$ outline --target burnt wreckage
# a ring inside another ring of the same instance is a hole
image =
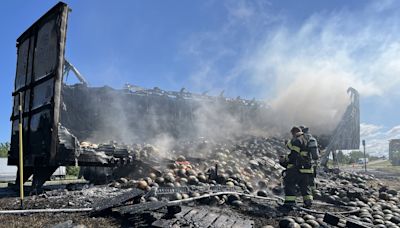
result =
[[[325,150],[325,152],[321,158],[321,164],[323,167],[327,167],[327,165],[330,153],[336,154],[335,153],[336,150],[341,150],[354,149],[359,148],[360,142],[360,116],[359,99],[359,95],[358,91],[351,87],[346,91],[350,94],[351,102],[348,106],[341,120],[334,131],[330,140],[330,141]]]
[[[18,165],[19,132],[18,128],[19,116],[18,106],[21,95],[23,102],[23,148],[24,182],[33,175],[33,188],[40,188],[59,166],[69,166],[73,165],[99,167],[141,166],[150,169],[160,158],[156,158],[148,164],[135,157],[131,147],[111,143],[98,146],[81,146],[83,141],[101,142],[113,140],[121,142],[134,142],[156,137],[161,134],[167,134],[175,139],[192,138],[198,135],[196,124],[210,127],[208,132],[201,132],[205,134],[228,125],[226,114],[241,124],[241,130],[246,131],[243,126],[253,129],[260,129],[267,126],[266,118],[269,108],[265,103],[253,100],[245,100],[240,98],[230,99],[223,97],[223,93],[216,97],[203,94],[195,94],[182,90],[178,92],[168,92],[158,88],[144,89],[130,85],[120,90],[107,87],[88,87],[86,81],[73,66],[64,59],[68,14],[70,10],[66,4],[60,2],[46,13],[17,39],[17,65],[13,95],[14,101],[11,119],[12,123],[11,146],[8,157],[8,165]],[[334,148],[346,148],[350,149],[359,147],[359,125],[359,111],[350,111],[346,112],[343,118],[347,122],[339,125],[332,137]],[[66,85],[62,80],[71,69],[82,83],[73,85]],[[338,146],[339,137],[344,131],[347,137],[356,139],[343,146]],[[358,94],[349,107],[358,106]]]

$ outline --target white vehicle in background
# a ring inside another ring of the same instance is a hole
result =
[[[364,164],[364,158],[359,158],[357,162],[359,164]],[[365,160],[365,161],[368,165],[369,160],[367,157]]]
[[[17,167],[13,166],[8,166],[7,163],[7,158],[0,158],[0,181],[7,182],[15,180],[17,171]],[[65,179],[66,175],[66,168],[65,166],[61,166],[55,171],[51,177],[51,179]]]

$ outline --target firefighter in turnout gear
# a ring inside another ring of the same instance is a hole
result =
[[[319,157],[318,143],[316,139],[314,138],[310,132],[309,128],[304,126],[300,126],[300,128],[302,131],[307,142],[307,151],[309,152],[309,156],[310,156],[312,160],[312,164],[313,172],[312,174],[309,174],[309,183],[313,193],[314,193],[316,189],[315,182],[317,167],[317,165]]]
[[[296,198],[296,191],[298,187],[302,196],[305,207],[311,207],[313,198],[311,189],[309,183],[309,175],[313,173],[313,170],[311,164],[311,160],[308,155],[307,146],[307,142],[303,134],[303,133],[299,127],[294,127],[291,129],[292,139],[287,143],[287,147],[290,149],[290,153],[284,157],[280,157],[280,164],[285,168],[283,180],[284,184],[285,200],[283,207],[286,210],[291,210],[295,204]]]

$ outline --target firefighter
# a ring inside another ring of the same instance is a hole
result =
[[[312,165],[313,173],[311,174],[309,174],[309,179],[310,183],[309,183],[313,193],[314,193],[316,189],[315,182],[317,167],[318,160],[319,158],[319,154],[318,143],[316,139],[314,138],[310,132],[309,128],[304,126],[300,126],[300,128],[302,131],[307,142],[307,151],[309,152],[308,156],[310,156],[312,160]]]
[[[283,183],[284,181],[285,201],[282,210],[291,210],[295,206],[296,196],[296,192],[297,186],[301,193],[305,207],[311,207],[313,199],[311,189],[309,185],[309,174],[312,173],[311,160],[301,154],[308,153],[307,148],[307,143],[302,131],[299,127],[294,127],[291,129],[292,139],[287,143],[287,147],[290,149],[290,153],[287,156],[281,157],[279,163],[287,169],[284,172]]]

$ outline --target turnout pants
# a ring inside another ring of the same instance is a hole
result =
[[[285,203],[286,204],[290,205],[294,205],[296,200],[296,197],[297,189],[299,189],[301,194],[303,198],[304,203],[308,204],[311,203],[312,199],[313,199],[311,187],[310,185],[309,174],[305,174],[301,173],[297,170],[293,169],[288,169],[284,178]]]
[[[314,193],[316,189],[315,179],[315,175],[313,174],[305,174],[308,175],[308,179],[310,188],[312,193],[314,194]]]
[[[312,174],[309,174],[309,181],[312,193],[315,194],[316,188],[315,177],[316,179],[317,173],[317,167],[314,165],[312,166],[313,172]]]

